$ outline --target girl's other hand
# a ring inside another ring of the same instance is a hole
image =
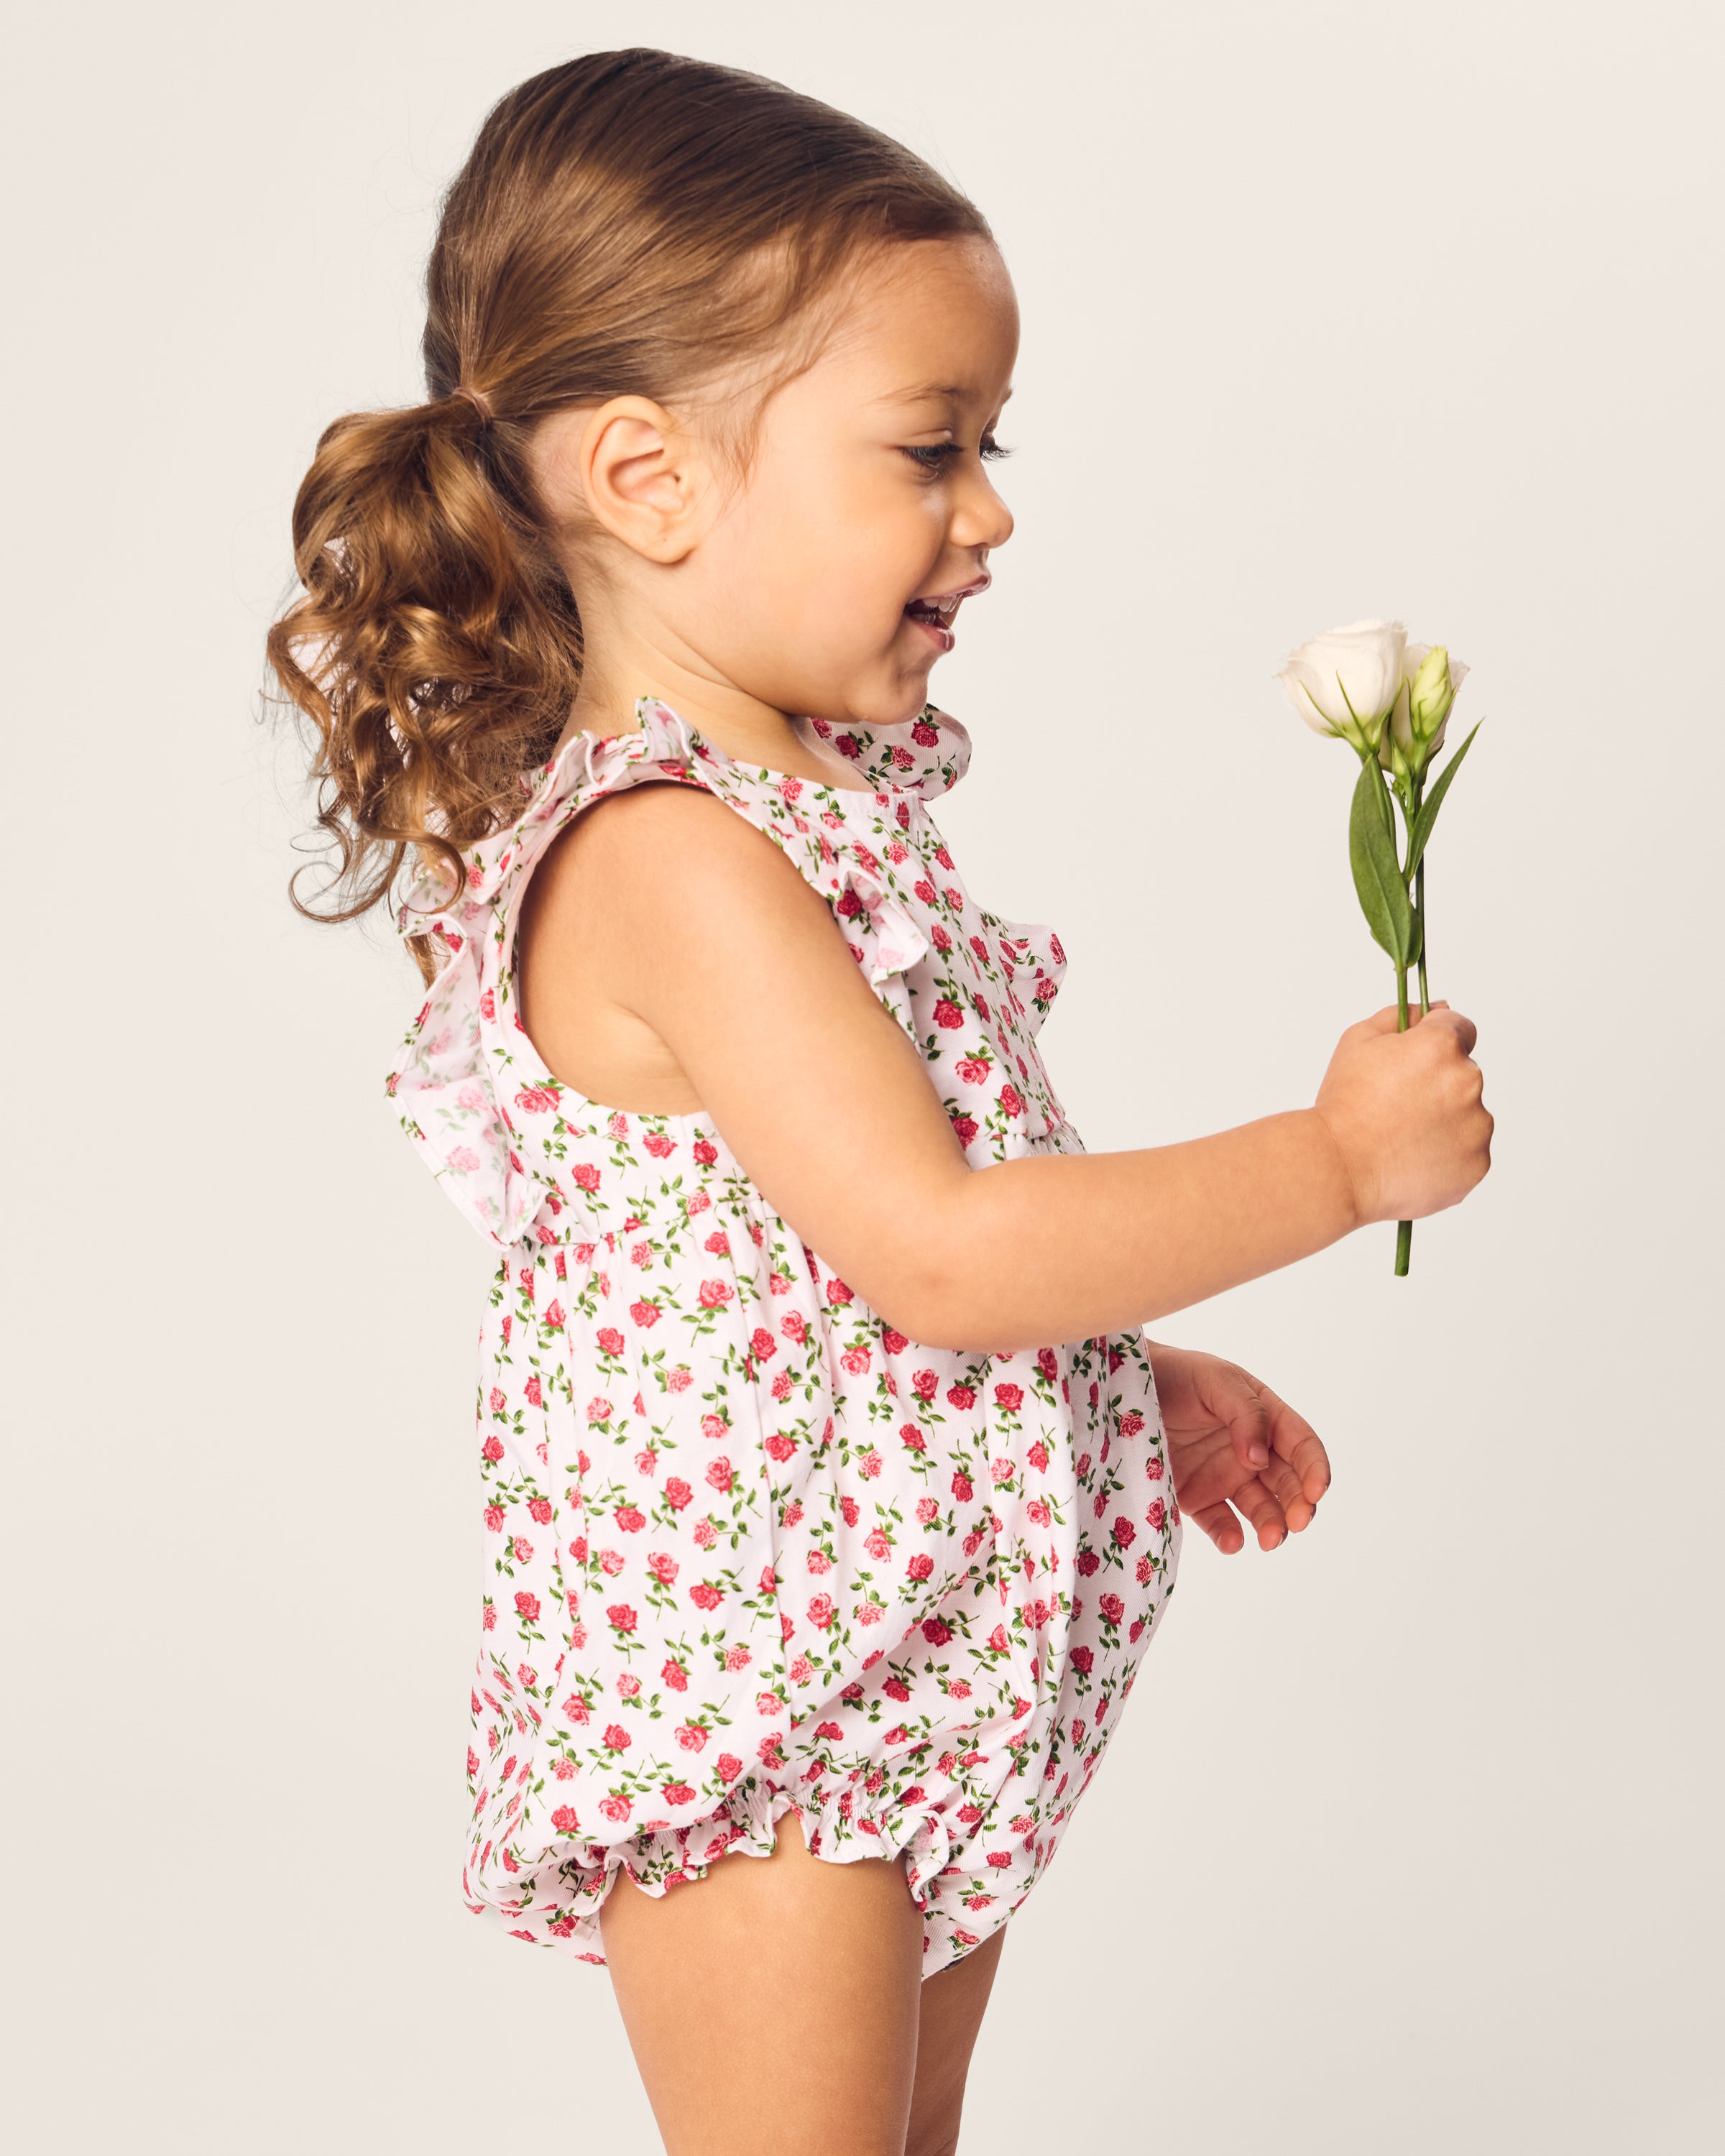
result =
[[[1438,1002],[1424,1018],[1414,1012],[1408,1032],[1398,1031],[1396,1006],[1387,1007],[1343,1034],[1319,1090],[1316,1106],[1342,1157],[1353,1188],[1358,1223],[1419,1219],[1458,1204],[1483,1178],[1489,1168],[1493,1119],[1482,1103],[1483,1077],[1471,1053],[1478,1035],[1471,1021]]]
[[[1209,1354],[1148,1342],[1178,1503],[1224,1554],[1237,1553],[1245,1539],[1236,1511],[1254,1527],[1260,1548],[1270,1550],[1309,1524],[1332,1479],[1327,1451],[1313,1429],[1271,1390],[1238,1366]]]

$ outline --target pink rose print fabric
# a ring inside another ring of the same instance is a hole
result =
[[[937,708],[876,734],[814,726],[874,790],[850,790],[737,763],[657,699],[639,699],[638,732],[576,737],[526,782],[519,819],[470,851],[460,893],[422,878],[398,915],[403,932],[430,932],[444,956],[388,1084],[407,1134],[458,1207],[501,1254],[480,1343],[477,1436],[485,1581],[467,1765],[473,1800],[465,1892],[521,1938],[602,1960],[597,1910],[620,1867],[655,1895],[731,1851],[767,1854],[778,1819],[794,1809],[816,1856],[837,1862],[902,1854],[923,1917],[926,1974],[964,1956],[1007,1920],[1045,1868],[1100,1759],[1173,1585],[1181,1535],[1147,1353],[1137,1332],[995,1354],[927,1348],[890,1327],[764,1200],[705,1116],[626,1114],[583,1097],[547,1070],[516,1017],[512,956],[523,891],[550,843],[589,802],[649,779],[702,786],[761,829],[821,892],[871,987],[911,1037],[973,1163],[1083,1150],[1043,1070],[1035,1038],[1065,965],[1054,932],[988,913],[968,894],[927,806],[964,773],[968,736]]]

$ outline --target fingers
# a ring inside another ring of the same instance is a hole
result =
[[[1260,1470],[1268,1466],[1271,1458],[1271,1418],[1262,1397],[1252,1392],[1238,1398],[1230,1418],[1230,1435],[1235,1451],[1243,1466]],[[1250,1382],[1241,1372],[1240,1376],[1248,1386]]]
[[[1260,1477],[1280,1505],[1289,1533],[1301,1532],[1315,1516],[1316,1502],[1307,1498],[1298,1475],[1286,1461],[1277,1458]]]
[[[1326,1449],[1312,1425],[1274,1393],[1265,1388],[1260,1395],[1269,1414],[1272,1444],[1280,1465],[1285,1462],[1308,1507],[1315,1507],[1329,1487],[1332,1472]]]
[[[1234,1493],[1231,1501],[1255,1532],[1260,1548],[1268,1551],[1279,1546],[1290,1532],[1281,1504],[1260,1477],[1255,1477]]]
[[[1236,1365],[1217,1363],[1207,1403],[1212,1411],[1228,1417],[1234,1450],[1242,1465],[1259,1471],[1260,1478],[1281,1495],[1281,1484],[1268,1474],[1273,1455],[1291,1463],[1294,1471],[1290,1495],[1297,1493],[1306,1501],[1302,1526],[1329,1485],[1330,1471],[1327,1452],[1313,1428],[1276,1394]]]
[[[1399,1029],[1399,1005],[1390,1004],[1346,1029],[1343,1039],[1362,1039]]]
[[[1255,1478],[1235,1492],[1231,1503],[1222,1501],[1187,1510],[1183,1517],[1196,1522],[1224,1555],[1235,1554],[1244,1547],[1244,1532],[1232,1507],[1237,1507],[1255,1533],[1260,1548],[1267,1552],[1280,1547],[1290,1533],[1301,1531],[1315,1515],[1316,1502],[1307,1496],[1290,1463],[1278,1460],[1271,1464],[1266,1478]]]
[[[1183,1516],[1198,1524],[1224,1555],[1237,1554],[1244,1545],[1244,1534],[1230,1507],[1224,1501],[1189,1512]]]
[[[1452,1010],[1446,999],[1431,1001],[1425,1012],[1410,1008],[1409,1014],[1409,1029],[1424,1022],[1436,1020],[1456,1034],[1463,1055],[1470,1055],[1477,1040],[1477,1029],[1473,1021]],[[1399,1005],[1390,1004],[1346,1029],[1343,1039],[1364,1039],[1400,1030]]]
[[[1251,1471],[1268,1466],[1271,1458],[1272,1441],[1269,1415],[1258,1383],[1244,1368],[1218,1358],[1206,1356],[1193,1359],[1192,1368],[1205,1409],[1228,1427],[1232,1448],[1241,1466]]]
[[[1462,1055],[1470,1056],[1478,1037],[1477,1027],[1473,1021],[1445,1006],[1432,1004],[1425,1022],[1437,1024],[1455,1033]]]

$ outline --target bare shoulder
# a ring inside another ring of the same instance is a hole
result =
[[[701,1106],[741,1128],[738,1096],[772,1096],[783,1070],[798,1058],[824,1065],[884,1053],[910,1059],[920,1092],[929,1089],[907,1041],[866,984],[827,901],[765,831],[706,788],[654,779],[585,806],[553,843],[528,883],[516,950],[523,1021],[549,1070],[592,1098],[644,1111],[680,1113]]]
[[[580,918],[585,939],[600,924],[652,938],[660,929],[686,932],[696,922],[705,935],[778,937],[794,921],[833,926],[824,901],[766,834],[704,787],[670,781],[649,781],[588,804],[554,842],[536,875],[535,911],[555,941],[560,920]]]

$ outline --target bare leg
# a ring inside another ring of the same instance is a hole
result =
[[[961,2111],[972,2051],[989,1997],[1005,1935],[1004,1927],[958,1963],[928,1979],[922,1988],[918,2046],[910,2128],[906,2143],[906,2156],[950,2156],[957,2146]]]
[[[870,1858],[839,1865],[809,1856],[795,1813],[780,1820],[775,1854],[763,1860],[736,1851],[716,1861],[706,1876],[652,1898],[621,1876],[601,1908],[603,1942],[624,2024],[668,2156],[902,2156],[916,2071],[923,1929],[900,1862]]]

